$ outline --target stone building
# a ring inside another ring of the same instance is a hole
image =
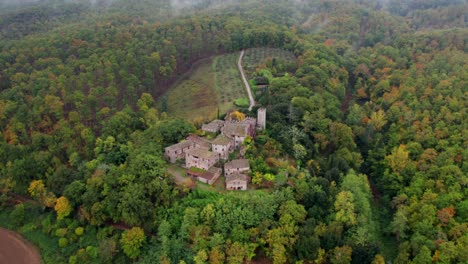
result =
[[[216,180],[220,177],[222,170],[221,168],[213,167],[211,167],[206,171],[201,172],[197,171],[190,170],[190,168],[187,172],[187,175],[192,177],[201,182],[211,185],[216,182]]]
[[[227,176],[237,173],[249,172],[250,168],[249,163],[247,159],[237,159],[226,163],[224,166],[224,172],[225,176]]]
[[[250,125],[242,123],[235,122],[231,123],[225,123],[225,125],[222,130],[223,135],[224,135],[232,140],[233,140],[233,147],[235,148],[239,148],[242,144],[247,136],[249,136],[249,126]]]
[[[248,130],[247,132],[249,136],[253,138],[255,135],[256,128],[257,122],[258,121],[254,118],[250,117],[246,117],[241,123],[248,125]]]
[[[236,173],[226,176],[226,190],[247,190],[248,181],[248,177],[246,175],[238,173]]]
[[[266,126],[266,108],[259,108],[257,111],[257,126],[259,130],[265,130]]]
[[[169,146],[165,148],[165,156],[171,163],[175,163],[177,159],[184,158],[185,158],[185,152],[189,150],[195,148],[193,142],[189,141],[182,141],[182,142]]]
[[[214,120],[207,124],[203,124],[202,126],[202,130],[206,132],[217,133],[219,132],[224,125],[224,121],[220,120]]]
[[[202,137],[198,136],[194,134],[190,134],[186,139],[187,141],[191,141],[197,149],[198,148],[202,148],[208,150],[211,148],[211,143],[206,139]]]
[[[208,149],[198,148],[194,148],[189,150],[185,152],[186,166],[188,168],[194,167],[205,170],[209,170],[219,159],[219,154],[206,150]]]
[[[216,153],[219,153],[221,159],[225,160],[228,159],[230,151],[231,151],[232,147],[232,140],[223,135],[219,135],[217,138],[212,141],[212,151]]]

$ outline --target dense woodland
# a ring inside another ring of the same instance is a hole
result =
[[[0,219],[0,225],[18,231],[40,248],[44,263],[310,263],[468,263],[468,124],[466,116],[468,88],[468,54],[467,6],[464,0],[366,0],[286,1],[280,0],[118,1],[70,1],[48,0],[17,5],[0,1]],[[268,89],[256,93],[258,104],[267,107],[267,130],[247,143],[253,189],[246,192],[216,192],[178,185],[167,171],[162,149],[197,131],[197,127],[188,121],[170,118],[155,102],[196,60],[253,47],[273,47],[288,50],[298,58],[292,66],[274,58],[258,67],[252,75],[268,84]]]

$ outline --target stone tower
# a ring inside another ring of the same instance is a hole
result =
[[[266,108],[259,108],[257,112],[257,124],[258,130],[264,130],[266,127]]]

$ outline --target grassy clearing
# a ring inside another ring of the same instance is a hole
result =
[[[167,109],[169,115],[182,118],[189,120],[194,120],[198,118],[213,118],[217,110],[217,100],[213,100],[213,98],[217,98],[217,94],[214,88],[214,76],[215,74],[211,67],[212,61],[211,59],[203,61],[189,74],[182,77],[167,93]]]
[[[194,70],[182,76],[180,80],[173,85],[166,94],[167,100],[167,109],[169,115],[186,119],[192,121],[208,121],[215,118],[219,109],[220,113],[224,113],[230,110],[238,108],[233,104],[235,100],[241,98],[248,98],[244,87],[243,87],[237,67],[237,61],[239,53],[225,54],[227,55],[216,56],[210,59],[204,60],[194,67]]]

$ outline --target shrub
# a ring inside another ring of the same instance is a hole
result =
[[[234,104],[239,107],[249,107],[249,100],[246,98],[239,98],[235,100]]]
[[[63,237],[59,239],[59,247],[62,248],[66,247],[68,244],[68,239]]]
[[[84,232],[84,228],[82,227],[77,227],[74,232],[76,232],[74,233],[78,236],[82,236]]]
[[[25,208],[23,204],[19,204],[15,206],[14,210],[10,213],[9,218],[10,218],[10,222],[16,227],[22,226],[24,224],[25,216]]]
[[[105,263],[111,263],[113,258],[116,254],[118,251],[118,247],[117,243],[113,238],[109,238],[109,239],[102,240],[99,245],[99,256],[102,262]]]
[[[37,226],[33,223],[28,223],[26,224],[20,228],[21,233],[24,233],[32,231],[37,229]]]
[[[67,233],[68,229],[67,231],[67,228],[60,228],[55,231],[55,236],[60,237],[64,237]]]
[[[78,263],[77,260],[77,256],[75,255],[73,255],[69,257],[69,264],[74,264]]]
[[[98,249],[96,247],[92,246],[87,246],[86,249],[86,253],[93,258],[96,258],[98,255]]]
[[[47,234],[51,234],[51,233],[53,230],[53,226],[52,222],[53,216],[52,214],[49,214],[41,221],[42,231]]]

